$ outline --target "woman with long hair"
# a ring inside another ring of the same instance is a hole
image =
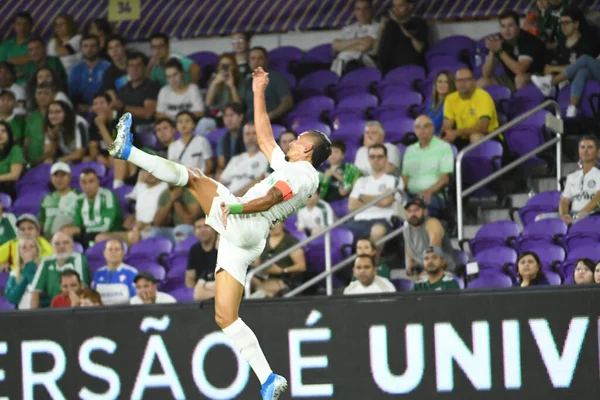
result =
[[[222,113],[226,105],[230,103],[241,103],[238,89],[241,78],[236,59],[234,55],[225,53],[221,55],[215,73],[211,78],[206,98],[206,106],[213,110],[213,113]]]
[[[517,267],[518,279],[521,287],[526,287],[538,285],[548,285],[549,283],[541,268],[542,266],[541,260],[537,254],[532,252],[524,252],[519,257],[517,261]]]
[[[38,267],[40,265],[42,252],[39,243],[35,240],[31,238],[20,238],[18,242],[16,266],[11,271],[5,290],[5,295],[8,301],[18,309],[30,309],[30,300],[33,289],[31,286]]]
[[[8,194],[14,198],[16,194],[15,187],[16,182],[22,174],[25,162],[23,151],[20,145],[16,144],[12,130],[9,124],[4,121],[0,121],[0,191]]]
[[[63,162],[76,162],[81,161],[86,154],[86,150],[88,145],[88,124],[86,120],[80,116],[75,114],[72,108],[62,101],[54,101],[50,104],[44,127],[45,136],[44,145],[44,157],[47,163],[52,163],[57,159]]]
[[[60,58],[64,68],[68,76],[73,65],[81,60],[80,43],[82,35],[78,33],[78,28],[74,19],[71,15],[65,13],[61,13],[54,20],[55,29],[52,39],[48,42],[47,49],[48,56],[56,56]]]
[[[35,101],[35,92],[37,87],[43,82],[49,83],[57,90],[53,100],[61,100],[68,104],[72,107],[72,104],[66,93],[67,91],[66,82],[63,82],[59,75],[47,67],[41,67],[35,72],[27,83],[26,89],[27,97],[30,103],[28,106],[30,112],[36,108]]]
[[[190,167],[196,167],[206,174],[210,174],[212,172],[214,165],[212,157],[212,149],[209,142],[205,137],[198,135],[194,135],[194,129],[196,122],[195,116],[190,111],[180,111],[176,117],[176,125],[177,129],[182,136],[168,147],[168,159],[172,161],[178,162]]]
[[[162,87],[158,95],[156,110],[156,119],[169,118],[174,120],[178,112],[183,111],[187,111],[192,113],[196,119],[202,118],[204,114],[204,105],[199,87],[194,83],[186,83],[184,77],[184,69],[182,63],[175,58],[171,58],[167,62],[164,67],[168,85]]]
[[[443,125],[444,101],[447,95],[457,90],[456,87],[453,75],[448,71],[444,70],[439,72],[436,77],[432,89],[432,97],[425,107],[424,114],[429,116],[433,122],[435,127],[435,133],[439,134]]]
[[[99,38],[100,45],[100,49],[99,56],[104,59],[110,61],[107,51],[107,39],[112,33],[112,28],[110,24],[107,19],[103,18],[97,18],[89,25],[88,33],[94,35]]]

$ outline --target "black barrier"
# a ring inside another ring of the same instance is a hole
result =
[[[505,399],[510,398],[545,399],[600,399],[598,290],[593,288],[561,288],[537,291],[513,290],[506,292],[472,292],[301,299],[244,303],[241,316],[254,329],[274,370],[288,378],[291,390],[281,398],[383,399],[401,397],[409,399]],[[253,372],[231,349],[225,336],[217,329],[213,320],[212,303],[162,306],[40,311],[3,313],[0,331],[0,398],[29,399],[259,399],[259,386]]]

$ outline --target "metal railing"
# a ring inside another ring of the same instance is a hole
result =
[[[385,193],[356,210],[346,215],[337,221],[332,225],[320,231],[301,241],[293,246],[269,259],[264,261],[258,266],[250,270],[247,275],[245,283],[245,297],[249,298],[251,294],[251,288],[252,278],[272,265],[276,263],[296,250],[303,247],[322,236],[325,236],[324,244],[325,266],[325,272],[330,272],[326,277],[326,289],[327,295],[331,295],[333,291],[331,275],[332,268],[331,263],[331,253],[330,232],[353,218],[359,213],[373,206],[389,196],[394,196],[401,191],[398,187],[392,191]]]
[[[322,272],[296,288],[289,292],[284,295],[284,297],[292,297],[302,292],[308,288],[321,281],[324,279],[329,278],[329,280],[334,273],[342,269],[352,262],[357,258],[357,254],[352,254],[351,256],[341,261],[330,269]],[[406,227],[404,225],[387,234],[378,241],[376,243],[377,246],[384,244],[398,235],[403,232]]]
[[[463,198],[484,186],[490,182],[523,163],[530,158],[547,149],[556,143],[556,178],[559,191],[562,172],[562,165],[561,142],[563,131],[559,104],[556,101],[548,100],[521,115],[487,135],[481,140],[468,146],[459,152],[456,158],[455,168],[456,180],[457,220],[459,241],[463,239],[464,232],[463,207]],[[473,185],[467,189],[463,190],[462,183],[462,162],[465,154],[498,136],[503,132],[511,128],[537,112],[550,106],[554,107],[556,121],[546,118],[546,125],[550,127],[552,131],[556,133],[556,137],[541,145]]]

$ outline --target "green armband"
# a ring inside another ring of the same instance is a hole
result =
[[[231,204],[227,206],[229,207],[230,214],[241,214],[243,210],[243,205],[241,204]]]

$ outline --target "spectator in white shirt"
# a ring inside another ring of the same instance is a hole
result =
[[[579,142],[579,157],[581,164],[581,168],[567,176],[565,187],[560,200],[558,212],[541,214],[536,217],[536,220],[548,218],[562,218],[568,225],[588,216],[598,210],[598,205],[600,201],[600,170],[597,165],[598,161],[598,157],[599,143],[595,136],[587,135],[581,138]]]
[[[248,122],[243,129],[243,138],[246,149],[246,152],[235,156],[230,160],[220,177],[220,181],[229,188],[234,195],[240,197],[244,195],[250,187],[257,183],[265,177],[265,173],[269,165],[268,161],[264,154],[259,149],[256,133],[256,128],[253,122]]]
[[[369,67],[375,67],[375,63],[371,55],[373,55],[380,28],[380,24],[373,21],[373,12],[372,5],[370,0],[356,0],[354,4],[354,11],[357,22],[345,27],[341,32],[340,37],[333,42],[333,50],[337,55],[332,64],[331,70],[341,76],[346,65],[353,60],[362,61],[362,64]]]
[[[73,65],[81,60],[81,55],[80,48],[82,35],[77,33],[77,26],[73,17],[68,14],[64,13],[58,15],[54,20],[55,28],[53,38],[48,42],[47,49],[47,55],[59,57],[68,76]]]
[[[386,172],[386,166],[388,165],[387,150],[383,144],[375,144],[368,149],[369,162],[373,172],[357,180],[350,194],[348,207],[351,212],[356,210],[386,193],[391,193],[398,188],[404,190],[403,180]],[[386,198],[356,215],[355,220],[344,225],[353,232],[355,237],[369,237],[376,243],[391,227],[391,219],[395,212],[395,201],[401,197],[397,194]]]
[[[320,190],[317,190],[313,195],[306,200],[306,206],[298,210],[296,226],[299,232],[303,232],[310,236],[324,228],[333,224],[335,218],[333,210],[329,204],[323,200],[320,199]]]
[[[110,232],[101,234],[97,236],[96,241],[102,241],[112,239],[117,239],[126,241],[129,245],[133,245],[143,239],[150,237],[154,218],[158,209],[159,196],[168,188],[168,184],[160,181],[142,169],[139,174],[138,180],[134,188],[126,197],[127,199],[135,202],[135,214],[128,215],[123,224],[125,231],[121,232]]]
[[[166,293],[158,291],[156,285],[157,281],[151,272],[144,271],[139,273],[135,278],[134,282],[136,289],[136,296],[131,298],[130,304],[134,305],[147,304],[157,304],[176,303],[176,299],[172,296]]]
[[[372,294],[377,293],[396,292],[395,286],[386,278],[377,275],[377,268],[373,256],[367,255],[358,255],[355,261],[353,269],[353,273],[356,280],[350,283],[344,290],[344,295]]]
[[[193,132],[195,125],[195,117],[190,111],[182,111],[177,114],[176,121],[177,130],[181,133],[181,138],[172,143],[169,147],[168,152],[168,159],[174,161],[191,168],[199,168],[204,174],[209,174],[213,171],[212,149],[209,142],[205,137],[194,135]]]
[[[174,120],[178,113],[182,111],[188,111],[192,113],[197,120],[204,116],[204,105],[199,87],[194,83],[186,83],[184,79],[183,67],[180,61],[173,58],[168,61],[165,65],[165,74],[168,81],[168,85],[162,87],[158,95],[156,114],[156,118],[170,118]]]
[[[379,144],[384,145],[387,151],[387,161],[385,167],[385,172],[388,173],[398,171],[401,163],[401,154],[399,149],[392,143],[384,143],[385,131],[382,125],[377,121],[368,121],[365,126],[363,146],[357,151],[354,164],[361,172],[365,176],[371,174],[372,170],[369,160],[369,149],[372,145]]]

